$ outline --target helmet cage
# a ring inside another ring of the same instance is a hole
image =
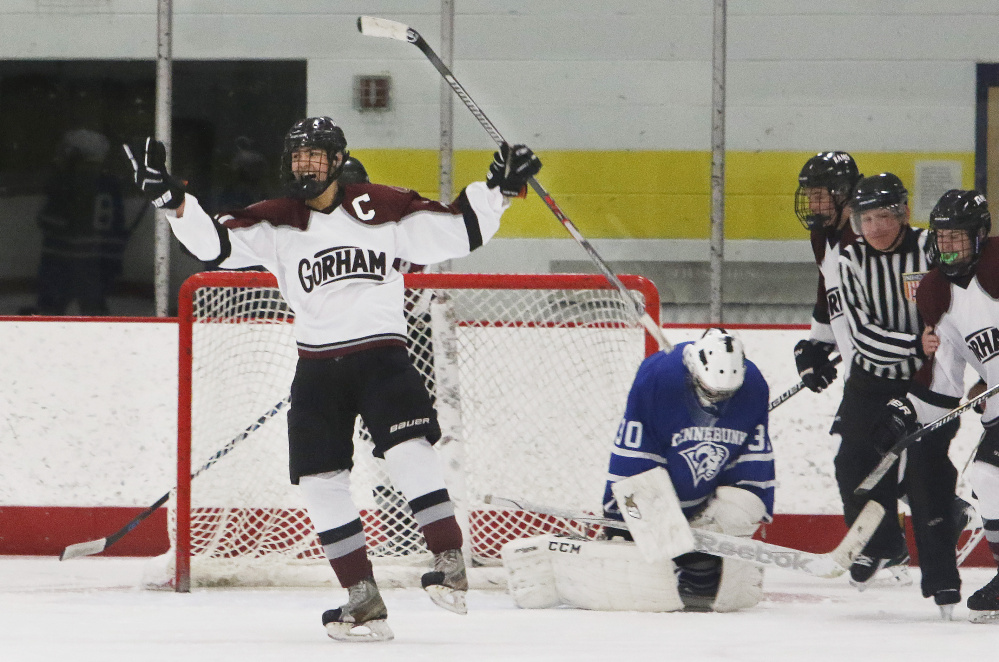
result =
[[[985,241],[991,229],[991,217],[985,197],[975,190],[963,191],[956,188],[944,193],[930,214],[930,229],[926,246],[928,259],[948,278],[960,278],[973,271],[983,251]],[[969,241],[958,251],[942,252],[939,245],[939,233],[942,230],[965,231]]]
[[[963,229],[968,238],[967,249],[942,253],[939,247],[938,233],[940,229],[952,229],[950,228],[931,229],[928,235],[926,246],[927,257],[931,264],[938,267],[943,274],[949,278],[960,278],[972,272],[980,257],[984,246],[984,240],[987,234],[970,228]]]
[[[811,231],[840,220],[842,212],[850,200],[854,187],[862,177],[852,156],[845,152],[835,151],[816,154],[806,162],[799,174],[799,186],[795,195],[795,214],[804,227]],[[808,189],[822,188],[828,191],[832,199],[834,216],[813,212],[809,203]]]
[[[795,194],[795,214],[805,229],[812,231],[834,223],[836,219],[839,219],[849,199],[849,191],[818,186],[800,185]],[[813,211],[810,200],[809,190],[815,188],[825,188],[829,193],[832,205],[832,215]]]
[[[284,148],[281,160],[281,182],[290,197],[306,200],[320,196],[340,175],[345,161],[349,154],[346,148],[346,140],[342,130],[328,116],[302,119],[290,129],[284,140]],[[329,165],[325,179],[320,180],[314,176],[299,177],[292,171],[292,153],[304,148],[324,150]],[[342,154],[342,158],[337,165],[337,154]]]

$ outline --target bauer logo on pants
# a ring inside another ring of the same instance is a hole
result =
[[[426,417],[401,422],[393,425],[389,428],[390,434],[407,428],[430,423],[430,419]]]

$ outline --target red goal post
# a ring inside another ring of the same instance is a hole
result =
[[[523,498],[569,508],[599,511],[610,447],[636,367],[659,347],[634,318],[633,306],[599,274],[518,274],[406,274],[410,354],[435,400],[444,436],[436,446],[445,461],[448,483],[466,535],[466,553],[478,564],[497,564],[500,545],[515,538],[566,528],[570,522],[485,505],[484,494]],[[277,291],[276,278],[267,272],[216,272],[197,273],[182,285],[179,301],[179,343],[177,487],[170,509],[171,548],[166,581],[182,592],[194,584],[293,585],[302,566],[319,566],[322,577],[332,577],[303,506],[287,478],[286,409],[274,408],[287,397],[297,357],[291,326],[293,315]],[[404,501],[372,453],[361,421],[355,431],[355,466],[351,477],[379,582],[388,567],[421,566],[428,556]],[[621,281],[644,300],[648,313],[659,324],[659,293],[645,277],[623,275]],[[240,440],[227,455],[192,482],[192,461],[198,466],[234,439]]]

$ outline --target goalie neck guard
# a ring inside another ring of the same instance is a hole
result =
[[[707,406],[719,403],[731,397],[742,386],[746,373],[744,348],[742,342],[723,328],[716,327],[707,329],[701,338],[683,348],[683,362],[690,375],[692,384],[701,404]]]

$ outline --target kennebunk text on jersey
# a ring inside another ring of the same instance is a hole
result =
[[[304,291],[308,293],[317,287],[334,282],[347,279],[383,280],[386,274],[386,256],[384,252],[378,253],[370,249],[366,250],[358,247],[340,246],[322,250],[314,255],[315,260],[304,259],[300,261],[298,271],[300,282]]]
[[[700,426],[684,428],[672,436],[672,445],[676,446],[686,441],[715,441],[737,445],[741,445],[748,434],[744,432],[727,428],[709,427]]]

